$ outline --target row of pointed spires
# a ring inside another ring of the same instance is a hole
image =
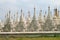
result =
[[[37,27],[37,21],[36,21],[36,8],[34,7],[34,14],[32,19],[32,22],[31,23],[33,22],[33,24],[29,24],[32,25],[35,24],[34,26],[36,26]],[[22,9],[21,10],[20,20],[17,26],[18,28],[17,28],[19,30],[19,27],[20,27],[19,25],[20,25],[19,23],[23,23],[24,20],[24,15]],[[49,21],[51,17],[50,6],[48,7],[48,15],[47,18]],[[40,24],[43,21],[41,19],[42,19],[42,10],[40,10],[40,14],[39,14],[39,21],[40,21]],[[10,20],[10,18],[11,16],[10,16],[11,11],[9,11],[9,13],[7,14],[6,18],[9,18],[8,20]],[[58,17],[58,14],[56,8],[55,11],[56,13],[54,15],[57,17]],[[30,17],[30,11],[28,11],[28,18]],[[16,19],[18,19],[18,11],[16,15],[17,15],[17,18]],[[46,12],[46,11],[44,16],[45,18]],[[14,18],[15,18],[15,15],[14,15]],[[34,31],[35,29],[33,29]],[[29,20],[28,20],[29,21]],[[36,23],[36,24],[35,24]],[[22,24],[23,25],[23,24]],[[31,27],[31,26],[30,27]],[[34,27],[33,27],[34,28]]]
[[[60,15],[56,12],[59,10],[56,9],[58,8],[54,9],[55,13],[54,16],[58,17]],[[10,10],[9,13],[8,12],[6,16],[5,14],[5,18],[9,17],[10,18],[11,17],[12,18],[10,14],[11,12]],[[48,16],[51,16],[50,7],[49,5],[48,8]],[[36,16],[36,8],[34,6],[34,16],[33,14],[35,20]],[[40,10],[39,19],[43,18],[42,17],[42,10]],[[21,16],[19,16],[23,18],[24,16],[22,9],[21,10]],[[28,11],[28,17],[30,17],[30,11]],[[17,13],[16,16],[17,14],[16,19],[18,19],[18,11]],[[45,11],[44,18],[46,17],[46,13]],[[14,17],[15,19],[15,15],[14,13]]]

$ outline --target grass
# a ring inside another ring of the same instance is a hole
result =
[[[0,40],[60,40],[60,36],[42,36],[34,37],[36,36],[32,37],[30,34],[31,37],[26,37],[26,35],[12,35],[14,36],[10,35],[0,35]]]
[[[60,37],[43,37],[31,38],[24,37],[16,38],[8,37],[6,38],[0,38],[0,40],[60,40]]]

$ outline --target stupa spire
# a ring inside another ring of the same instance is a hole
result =
[[[32,31],[30,32],[35,31],[39,30],[38,27],[40,27],[40,26],[37,21],[36,18],[36,10],[34,6],[34,13],[33,18],[31,22],[28,27],[27,27],[29,32]]]
[[[54,16],[58,17],[59,16],[57,8],[55,8],[54,11]]]
[[[9,11],[9,17],[10,19],[10,15],[11,11]]]
[[[7,12],[7,17],[9,18],[6,19],[6,23],[4,24],[3,31],[6,32],[10,32],[11,31],[11,27],[10,18],[10,10],[8,14]]]
[[[41,24],[42,26],[43,22],[42,14],[42,10],[40,10],[39,15],[39,19],[38,17],[39,24]]]
[[[21,8],[21,10],[20,21],[19,22],[16,26],[16,31],[19,32],[21,31],[22,33],[24,30],[25,24],[24,23],[23,12]]]
[[[36,9],[34,5],[34,11],[33,20],[37,19],[36,18]]]
[[[21,8],[21,12],[20,21],[23,21],[23,12]]]
[[[30,17],[30,11],[28,11],[28,17]]]
[[[39,15],[39,20],[43,19],[42,18],[42,10],[40,10]]]
[[[5,20],[4,24],[6,24],[7,14],[5,14]]]
[[[36,14],[36,8],[34,6],[34,17]]]
[[[50,6],[48,6],[48,13],[47,17],[49,20],[51,16],[50,7]]]
[[[18,21],[18,11],[16,14],[16,21]]]
[[[44,19],[45,21],[46,19],[46,12],[45,10]]]
[[[27,22],[28,25],[31,21],[30,15],[30,11],[28,11],[27,19],[26,23]]]

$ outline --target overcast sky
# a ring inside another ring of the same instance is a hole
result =
[[[39,10],[42,9],[43,11],[43,15],[45,10],[46,11],[47,11],[47,7],[50,6],[52,11],[53,11],[53,9],[57,7],[59,10],[60,8],[59,9],[60,6],[60,0],[0,0],[0,17],[1,19],[5,17],[2,17],[10,10],[11,10],[11,14],[15,14],[14,13],[16,14],[17,10],[18,11],[20,15],[20,11],[22,7],[24,14],[27,14],[28,10],[31,12],[31,16],[33,13],[33,9],[35,5],[36,9],[36,14],[38,15]]]

